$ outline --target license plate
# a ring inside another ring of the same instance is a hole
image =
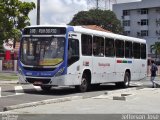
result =
[[[39,81],[35,81],[34,84],[37,85],[41,85],[43,83]]]

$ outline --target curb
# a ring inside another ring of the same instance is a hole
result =
[[[118,93],[127,92],[133,90],[137,90],[138,88],[137,87],[133,87],[133,88],[124,89],[111,91],[108,91],[103,94],[108,95],[110,95],[114,93]]]
[[[104,95],[96,96],[98,97],[92,97],[95,99],[104,99],[119,100],[123,100],[124,101],[129,100],[135,97],[135,93],[130,94],[132,93],[127,93],[125,92],[133,91],[141,89],[143,89],[143,86],[142,88],[138,87],[139,88],[135,87],[134,88],[130,88],[126,89],[118,90],[105,92]]]
[[[34,107],[35,106],[48,104],[57,103],[65,102],[73,100],[83,99],[83,96],[74,96],[70,97],[60,98],[55,99],[51,99],[39,101],[35,102],[27,103],[16,105],[11,106],[7,106],[3,108],[3,111],[7,111],[11,110],[24,108],[29,107]]]

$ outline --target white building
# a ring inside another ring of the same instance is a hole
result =
[[[114,4],[113,7],[113,11],[116,15],[119,20],[121,20],[122,24],[124,28],[124,34],[128,36],[143,38],[147,40],[149,54],[155,52],[150,49],[151,48],[149,47],[157,41],[159,41],[160,43],[160,0],[141,0],[143,1],[136,2],[124,3],[118,4]]]

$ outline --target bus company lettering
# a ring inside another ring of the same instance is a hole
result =
[[[110,66],[110,64],[108,63],[98,63],[98,66],[103,67]]]
[[[89,66],[89,61],[84,61],[83,64],[83,66]]]

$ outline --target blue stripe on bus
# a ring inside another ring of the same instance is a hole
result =
[[[132,61],[128,61],[128,63],[132,63]]]
[[[74,31],[74,28],[72,26],[68,26],[66,29],[66,42],[65,46],[66,44],[65,48],[64,59],[64,72],[61,74],[63,75],[67,73],[67,65],[68,53],[67,55],[68,49],[68,32],[73,31]]]

